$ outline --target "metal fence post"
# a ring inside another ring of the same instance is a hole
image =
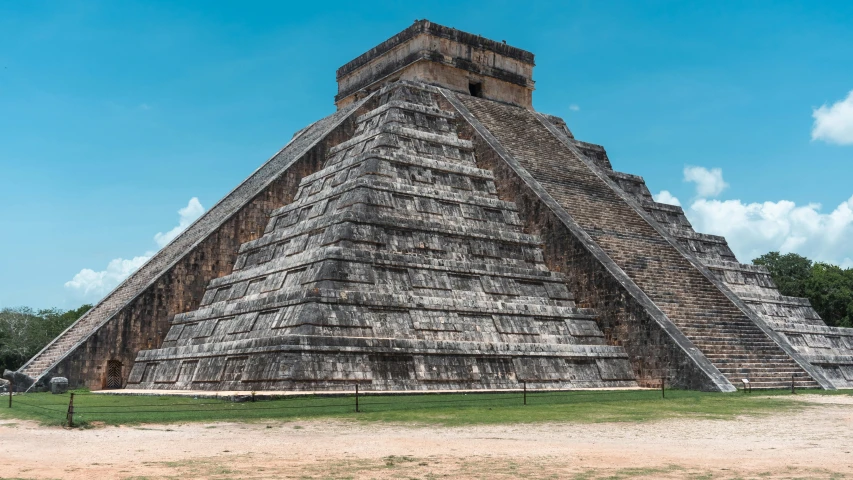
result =
[[[792,374],[791,383],[791,393],[793,394],[797,393],[795,391],[795,374]]]
[[[14,379],[10,377],[9,382],[9,408],[12,408],[12,398],[14,391]]]
[[[355,409],[358,414],[359,411],[359,388],[357,383],[355,386]]]
[[[523,404],[526,405],[527,405],[527,395],[526,382],[527,381],[523,382]]]
[[[662,398],[665,398],[665,378],[666,378],[664,374],[662,374],[661,377],[661,388]]]
[[[74,409],[73,402],[74,398],[74,394],[73,391],[70,395],[69,404],[67,414],[67,424],[69,428],[74,426],[73,425],[73,419]]]

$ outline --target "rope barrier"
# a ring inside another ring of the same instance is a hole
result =
[[[334,404],[332,405],[316,405],[294,406],[262,407],[247,408],[240,410],[234,410],[241,408],[239,407],[208,409],[201,410],[197,409],[173,410],[152,410],[148,411],[142,410],[136,410],[125,412],[115,412],[91,411],[75,409],[75,413],[80,414],[115,414],[138,413],[173,413],[194,412],[229,411],[239,411],[246,412],[262,410],[297,409],[298,408],[322,408],[345,407],[352,407],[354,404]]]
[[[178,406],[184,406],[188,405],[197,406],[214,405],[215,403],[169,403],[165,404],[152,404],[132,405],[136,408],[143,407],[156,407],[161,406],[165,407]],[[87,407],[110,408],[126,408],[126,405],[98,405],[86,404]],[[42,405],[63,406],[67,406],[67,402],[63,404],[44,404]],[[223,401],[228,400],[224,399]]]
[[[420,402],[365,402],[362,400],[362,405],[387,405],[410,404],[432,404],[455,403],[487,402],[494,401],[517,400],[519,396],[510,397],[483,399],[469,399],[447,400],[426,401]]]

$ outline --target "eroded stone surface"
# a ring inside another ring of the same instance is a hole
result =
[[[110,362],[118,362],[124,384],[138,350],[155,347],[162,342],[174,315],[197,308],[209,280],[231,273],[239,245],[261,235],[272,210],[292,201],[301,178],[317,170],[325,158],[327,150],[352,134],[355,119],[366,98],[303,129],[280,151],[129,277],[68,329],[19,369],[16,385],[45,386],[52,376],[67,376],[72,387],[105,388],[107,384],[107,367]]]
[[[523,233],[515,204],[498,199],[491,172],[476,167],[472,143],[456,135],[457,115],[440,104],[440,93],[400,82],[382,91],[374,109],[358,118],[355,135],[331,149],[323,169],[302,179],[293,203],[274,211],[262,237],[242,245],[232,274],[211,281],[198,310],[176,316],[161,349],[140,352],[127,383],[129,387],[176,389],[351,389],[354,382],[375,389],[515,388],[525,381],[532,387],[619,387],[636,385],[631,366],[622,347],[606,345],[592,310],[576,307],[562,275],[545,268],[540,238]]]

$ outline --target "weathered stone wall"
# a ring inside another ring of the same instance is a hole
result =
[[[134,359],[140,350],[159,347],[169,329],[172,318],[177,314],[195,309],[199,306],[208,283],[212,280],[231,273],[241,244],[259,238],[263,233],[272,212],[293,200],[301,179],[319,169],[329,149],[352,135],[355,126],[354,115],[339,126],[230,218],[121,310],[53,368],[42,378],[42,382],[53,376],[68,377],[73,387],[104,388],[106,380],[105,369],[108,360],[122,361],[123,384],[125,383]]]
[[[126,378],[137,352],[160,344],[175,314],[197,308],[204,293],[205,287],[210,280],[230,273],[239,247],[242,243],[259,237],[266,224],[269,212],[286,203],[295,191],[295,186],[289,184],[286,178],[278,180],[190,253],[121,311],[53,369],[52,374],[70,378],[77,385],[99,390],[105,386],[104,369],[108,360],[120,360],[125,367],[123,374]],[[310,161],[302,168],[310,168]]]
[[[539,235],[543,239],[546,265],[552,270],[564,274],[579,306],[593,309],[599,314],[596,320],[609,344],[623,346],[631,359],[638,384],[649,387],[658,385],[662,376],[666,376],[668,384],[681,388],[714,391],[720,389],[695,364],[664,330],[613,276],[567,228],[563,222],[541,200],[483,138],[469,129],[465,136],[474,141],[478,167],[493,171],[499,198],[516,204],[519,210],[519,217],[524,220],[526,233]]]

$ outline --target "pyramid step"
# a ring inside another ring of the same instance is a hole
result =
[[[302,179],[292,205],[275,211],[284,221],[269,224],[261,238],[241,247],[233,274],[211,281],[202,308],[178,315],[169,333],[168,348],[139,352],[146,365],[179,350],[191,358],[227,343],[252,361],[263,353],[248,346],[265,344],[275,337],[294,336],[288,347],[308,358],[304,372],[294,370],[293,375],[344,378],[346,367],[362,374],[363,366],[347,366],[350,344],[370,352],[391,342],[422,347],[426,374],[434,382],[456,370],[453,349],[467,353],[468,344],[492,345],[496,352],[506,349],[523,358],[535,352],[551,352],[556,357],[591,345],[603,352],[622,347],[606,346],[592,310],[576,308],[565,286],[565,275],[547,271],[541,237],[524,232],[515,204],[499,203],[492,174],[476,169],[472,141],[458,136],[455,124],[447,124],[440,114],[431,120],[396,113],[389,107],[383,112],[367,112],[354,135],[331,148],[324,168]],[[407,86],[393,92],[432,109],[441,105],[435,93],[405,96]],[[406,121],[443,121],[440,133],[406,126]],[[292,267],[283,275],[274,269],[299,261],[311,265],[298,272]],[[132,382],[155,387],[136,367]],[[626,378],[632,377],[629,364],[622,358],[616,366]],[[572,360],[562,360],[559,368],[576,368]],[[488,366],[489,375],[499,378],[499,369]],[[401,99],[383,94],[379,103]],[[341,366],[329,374],[321,365]],[[406,156],[405,161],[391,164],[393,156]],[[397,382],[423,381],[402,376]],[[605,386],[614,382],[600,378],[595,381]],[[227,380],[204,387],[220,388]],[[435,343],[448,353],[436,354]],[[370,362],[385,362],[383,354]],[[442,162],[453,168],[436,168]]]

